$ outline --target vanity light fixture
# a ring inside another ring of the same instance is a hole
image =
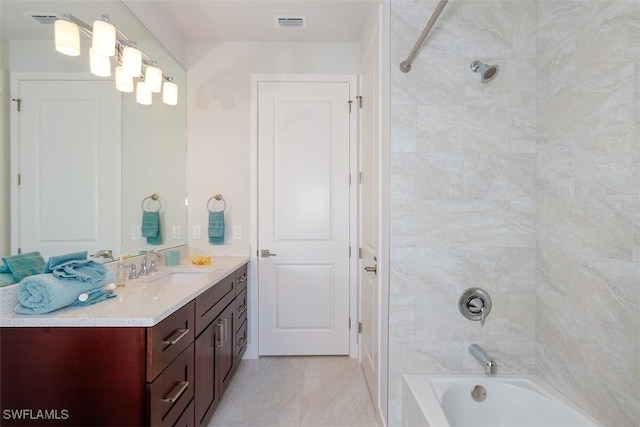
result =
[[[69,56],[80,56],[80,41],[79,28],[77,24],[69,20],[63,19],[56,20],[54,25],[55,31],[55,46],[57,51]]]
[[[166,80],[163,85],[163,102],[168,105],[177,105],[178,95],[178,88],[176,84],[171,80]]]
[[[104,77],[109,77],[111,74],[110,56],[105,56],[97,52],[95,48],[91,47],[90,50],[90,69],[91,73],[97,76]]]
[[[148,89],[152,92],[157,93],[161,92],[162,88],[162,71],[155,63],[147,66],[145,70],[145,82]]]
[[[136,87],[136,100],[139,104],[144,105],[152,105],[152,93],[149,89],[144,81],[138,81]]]
[[[122,92],[133,92],[134,89],[133,78],[129,75],[123,72],[122,66],[116,66],[115,71],[115,77],[116,89]]]
[[[136,86],[136,98],[139,103],[149,106],[152,102],[152,93],[162,92],[163,102],[168,105],[177,105],[178,88],[171,77],[166,75],[158,65],[110,21],[108,15],[102,15],[101,19],[94,21],[92,27],[70,14],[65,14],[62,19],[57,19],[55,23],[55,42],[56,50],[66,55],[75,56],[80,56],[80,32],[91,38],[92,42],[90,53],[90,69],[93,74],[103,77],[111,77],[111,57],[114,57],[116,63],[115,74],[116,89],[123,92],[134,92],[134,78],[140,78]]]

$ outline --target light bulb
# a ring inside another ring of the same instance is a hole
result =
[[[133,82],[133,78],[129,75],[124,72],[121,66],[117,66],[115,69],[115,75],[116,87],[118,91],[125,92],[133,92],[134,88]]]
[[[152,105],[152,92],[148,88],[145,82],[141,81],[137,83],[136,90],[136,100],[139,104],[146,105]]]
[[[111,65],[109,56],[105,56],[98,53],[96,51],[92,46],[90,49],[90,69],[91,73],[97,76],[105,77],[109,77],[111,74]]]
[[[145,72],[145,82],[148,88],[151,92],[158,93],[162,90],[162,74],[163,74],[161,69],[155,66],[147,66]]]
[[[137,49],[133,47],[124,47],[122,55],[122,68],[124,72],[132,77],[140,77],[141,73],[142,63],[142,56],[141,52]]]
[[[116,43],[116,29],[111,23],[101,20],[97,20],[93,23],[92,46],[96,53],[108,57],[114,56]]]
[[[174,82],[170,81],[166,81],[163,85],[163,102],[168,105],[177,105],[178,97],[178,87]]]
[[[66,55],[73,56],[80,56],[80,38],[78,26],[73,22],[63,19],[57,19],[54,24],[55,36],[55,46],[57,51]]]

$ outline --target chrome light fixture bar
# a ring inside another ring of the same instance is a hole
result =
[[[65,14],[63,18],[55,21],[55,36],[56,50],[66,55],[75,56],[80,56],[80,31],[92,40],[90,55],[91,72],[96,75],[106,77],[111,76],[110,57],[113,56],[117,64],[115,72],[116,88],[124,92],[133,92],[134,78],[140,78],[143,85],[136,85],[143,93],[137,96],[139,102],[149,106],[151,102],[152,93],[163,92],[163,103],[170,105],[177,105],[177,86],[174,82],[172,77],[165,74],[156,61],[152,59],[110,21],[108,15],[102,15],[100,20],[96,20],[92,27],[70,14]]]

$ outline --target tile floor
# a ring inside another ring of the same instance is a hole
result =
[[[264,357],[254,360],[243,360],[208,426],[216,427],[376,427],[374,406],[370,397],[361,367],[356,359],[334,356],[336,357]]]

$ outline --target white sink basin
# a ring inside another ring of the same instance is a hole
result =
[[[208,275],[208,272],[173,272],[173,273],[155,278],[150,279],[147,283],[159,283],[178,284],[182,284],[191,282],[196,281]]]

